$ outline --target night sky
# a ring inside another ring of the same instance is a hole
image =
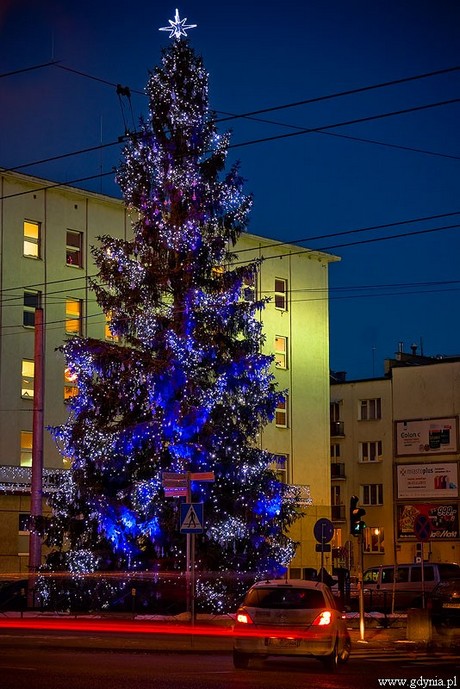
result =
[[[341,262],[330,265],[330,365],[333,370],[347,371],[348,380],[383,375],[383,359],[393,356],[401,341],[408,352],[413,343],[427,355],[460,355],[458,299],[460,285],[459,236],[460,103],[460,73],[460,23],[459,0],[340,0],[281,3],[236,0],[213,3],[203,0],[174,4],[140,1],[0,0],[0,96],[2,124],[0,132],[0,166],[118,197],[112,171],[121,158],[120,136],[137,126],[139,116],[147,112],[143,91],[150,70],[161,61],[161,49],[169,43],[168,33],[159,31],[176,13],[198,27],[187,32],[194,48],[202,55],[210,77],[210,106],[217,114],[219,131],[233,131],[229,161],[240,160],[247,190],[255,195],[249,231],[276,240],[294,242],[341,256]],[[49,162],[44,159],[102,145],[102,149]],[[117,83],[131,90],[131,102],[117,96]],[[316,299],[322,296],[306,293],[294,298]],[[409,81],[401,81],[435,72],[441,73]],[[232,116],[258,112],[249,118]]]

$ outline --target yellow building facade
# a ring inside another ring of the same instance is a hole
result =
[[[130,216],[120,200],[67,186],[53,184],[36,177],[6,171],[0,174],[0,286],[2,298],[0,309],[0,564],[0,572],[26,572],[29,565],[27,519],[30,507],[34,378],[34,320],[36,306],[43,306],[45,328],[44,427],[61,424],[67,416],[65,400],[75,392],[75,385],[65,368],[64,360],[58,349],[68,336],[79,335],[102,339],[111,339],[109,324],[88,287],[88,278],[96,275],[90,248],[98,243],[96,237],[105,234],[126,239],[131,236]],[[271,298],[262,315],[265,337],[265,351],[275,356],[273,371],[281,389],[286,390],[285,402],[277,411],[275,421],[261,432],[260,444],[278,456],[276,468],[284,480],[299,487],[305,516],[294,528],[292,535],[300,544],[292,567],[310,566],[319,560],[314,547],[313,526],[318,517],[330,517],[328,274],[329,263],[338,258],[245,233],[236,247],[240,261],[263,258],[257,285],[247,285],[253,296]],[[46,429],[44,435],[44,492],[50,491],[66,467]]]

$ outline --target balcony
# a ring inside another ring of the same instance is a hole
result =
[[[346,520],[345,509],[345,505],[332,505],[331,508],[331,515],[332,521],[339,522],[345,522]]]
[[[344,432],[344,422],[342,421],[331,421],[330,424],[330,436],[333,437],[344,437],[345,433]]]
[[[331,463],[331,479],[344,479],[346,478],[345,471],[345,463],[341,462],[342,463]]]

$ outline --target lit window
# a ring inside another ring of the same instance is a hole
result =
[[[287,483],[288,461],[288,455],[284,454],[275,455],[274,460],[271,465],[271,468],[275,473],[279,481],[283,483]]]
[[[383,505],[383,484],[370,484],[366,485],[361,485],[361,501],[363,505]]]
[[[384,553],[384,529],[381,527],[370,527],[363,530],[364,542],[364,551],[367,553],[375,553],[379,554]]]
[[[281,310],[287,310],[287,279],[275,278],[275,308]]]
[[[75,231],[67,230],[66,237],[66,264],[70,266],[79,267],[83,267],[83,233]]]
[[[33,436],[31,431],[21,431],[20,436],[21,447],[20,452],[20,466],[25,467],[32,467],[32,440]]]
[[[382,441],[371,441],[367,442],[359,442],[359,462],[376,462],[382,460]]]
[[[82,335],[82,304],[81,300],[69,298],[66,298],[66,312],[65,333],[71,335]]]
[[[35,310],[40,307],[41,297],[41,293],[37,291],[24,291],[24,295],[23,324],[26,327],[35,327]]]
[[[21,396],[26,399],[33,399],[34,393],[34,361],[30,360],[22,359],[22,375]]]
[[[288,411],[287,398],[285,398],[279,402],[276,408],[275,415],[275,424],[277,427],[286,428],[288,427]]]
[[[381,419],[381,401],[380,397],[375,399],[370,399],[360,400],[359,415],[359,420],[372,420]]]
[[[24,237],[23,252],[25,257],[36,259],[40,257],[40,223],[32,221],[25,220],[23,224],[23,233]]]
[[[111,328],[112,316],[110,311],[106,316],[105,333],[105,339],[111,341],[116,342],[120,341],[118,335],[113,334]]]
[[[78,394],[77,378],[76,374],[72,372],[70,368],[67,367],[64,372],[64,400],[70,399]]]
[[[287,337],[275,335],[275,364],[276,368],[287,369]]]

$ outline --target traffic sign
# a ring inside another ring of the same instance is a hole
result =
[[[334,528],[333,524],[329,519],[325,518],[321,518],[316,521],[313,529],[315,538],[320,544],[329,543],[332,539],[334,532]]]
[[[416,518],[414,522],[414,533],[417,539],[422,542],[430,540],[432,528],[431,520],[427,516],[423,514],[419,514]]]
[[[180,522],[180,533],[203,533],[203,503],[181,503]]]
[[[316,553],[317,552],[331,552],[331,544],[329,543],[317,543],[315,546]]]

